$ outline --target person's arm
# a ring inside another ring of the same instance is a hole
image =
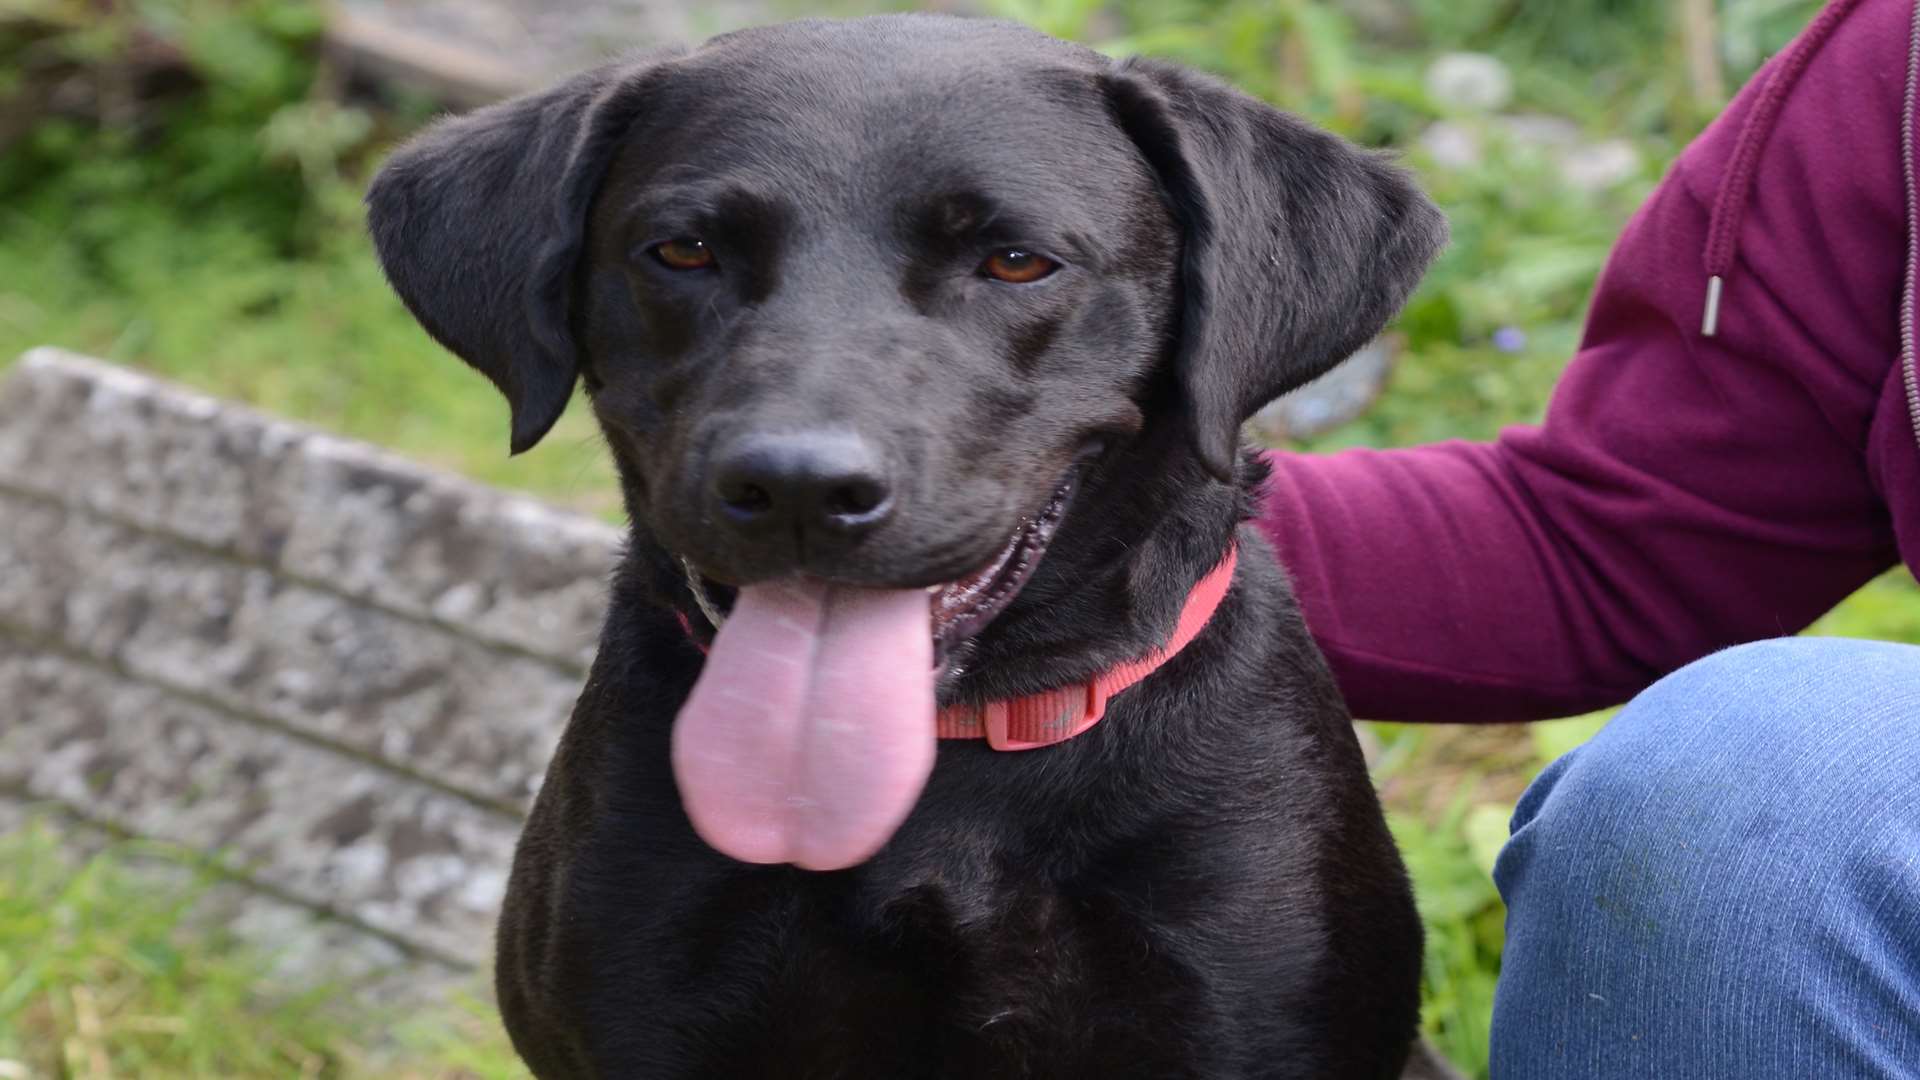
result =
[[[1377,719],[1507,721],[1571,714],[1621,702],[1666,672],[1729,643],[1793,634],[1896,559],[1892,530],[1864,450],[1883,394],[1899,392],[1899,320],[1907,230],[1900,140],[1910,4],[1865,0],[1817,50],[1802,36],[1803,73],[1784,90],[1772,125],[1766,84],[1794,61],[1784,52],[1686,153],[1625,231],[1600,282],[1582,346],[1557,389],[1543,427],[1508,430],[1498,442],[1308,456],[1276,453],[1262,524],[1291,574],[1309,622],[1357,716]],[[1716,336],[1701,333],[1711,270],[1725,271]],[[1753,164],[1750,196],[1740,194],[1742,134]]]

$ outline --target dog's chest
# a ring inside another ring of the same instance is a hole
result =
[[[727,1047],[727,1075],[757,1075],[755,1068],[808,1060],[804,1075],[836,1075],[839,1062],[819,1058],[841,1053],[850,1032],[861,1033],[862,1069],[898,1067],[900,1076],[1063,1075],[1182,1075],[1193,1063],[1193,1049],[1167,1032],[1206,1029],[1207,996],[1181,946],[1143,918],[1132,898],[1093,890],[925,882],[876,905],[856,900],[825,904],[789,925],[780,961],[769,969],[765,1010],[713,1044]],[[1165,1059],[1165,1071],[1139,1072],[1142,1063]],[[898,1050],[897,1067],[884,1064]]]

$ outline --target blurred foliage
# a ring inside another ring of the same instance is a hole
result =
[[[13,119],[0,158],[0,196],[13,212],[62,223],[68,243],[96,257],[116,242],[130,215],[163,206],[176,215],[212,215],[245,234],[261,254],[299,254],[343,221],[341,195],[350,191],[335,167],[367,142],[372,123],[363,111],[308,98],[315,79],[322,12],[315,4],[285,0],[164,0],[136,4],[96,3],[85,0],[0,0],[0,57],[8,116],[30,110],[37,116],[29,126]]]
[[[1504,942],[1505,908],[1491,877],[1496,857],[1505,841],[1517,786],[1597,733],[1612,716],[1608,712],[1508,729],[1514,737],[1499,755],[1477,754],[1485,763],[1461,764],[1445,744],[1458,740],[1459,732],[1427,725],[1365,724],[1381,747],[1373,771],[1388,807],[1389,825],[1407,863],[1427,936],[1423,982],[1423,1027],[1447,1058],[1475,1077],[1487,1075],[1489,1026]],[[1405,792],[1408,780],[1427,797]],[[1504,772],[1496,784],[1486,783],[1494,772]]]
[[[360,228],[359,190],[381,152],[428,113],[425,103],[351,93],[317,48],[324,15],[318,0],[0,0],[0,367],[29,345],[52,342],[136,365],[502,483],[612,514],[616,494],[590,421],[576,408],[536,454],[505,458],[506,411],[492,390],[429,342],[386,289]],[[1488,437],[1505,425],[1536,420],[1577,338],[1591,285],[1628,213],[1722,102],[1703,99],[1688,72],[1703,50],[1734,88],[1812,16],[1818,0],[1719,0],[1710,40],[1689,39],[1670,0],[986,0],[993,11],[1119,54],[1150,52],[1196,65],[1357,140],[1401,153],[1452,220],[1453,241],[1395,327],[1405,354],[1388,396],[1358,423],[1305,446],[1314,450]],[[183,921],[191,900],[144,893],[121,875],[123,858],[60,868],[34,836],[0,839],[0,1060],[63,1050],[79,1029],[83,999],[127,1046],[115,1068],[181,1076],[220,1060],[223,1075],[299,1075],[288,1063],[322,1062],[321,1075],[350,1075],[352,1033],[305,994],[253,1000],[263,969],[242,950]],[[1488,875],[1517,785],[1603,724],[1601,717],[1510,730],[1497,765],[1459,766],[1448,755],[1463,733],[1375,724],[1393,828],[1413,871],[1428,929],[1426,1024],[1448,1054],[1482,1074],[1504,913]],[[1821,622],[1815,632],[1920,641],[1920,593],[1906,576],[1888,575]],[[427,1040],[449,1075],[512,1075],[495,1023],[481,1010]],[[1493,60],[1512,86],[1508,103],[1476,106],[1432,86],[1435,61],[1461,52]],[[1613,139],[1632,163],[1597,184],[1568,181],[1569,137],[1582,146]],[[1440,800],[1395,795],[1417,773]],[[826,0],[839,8],[880,6],[885,0]]]
[[[1389,821],[1417,887],[1416,898],[1426,933],[1423,978],[1423,1026],[1435,1045],[1450,1061],[1470,1075],[1485,1076],[1488,1062],[1488,1032],[1503,940],[1505,911],[1490,876],[1492,860],[1477,857],[1490,841],[1496,852],[1506,833],[1506,810],[1489,804],[1470,805],[1470,791],[1465,788],[1448,813],[1432,821],[1397,813]]]
[[[0,0],[0,367],[31,345],[53,343],[139,366],[500,483],[532,489],[589,509],[612,510],[617,496],[591,424],[579,409],[563,421],[550,450],[530,458],[507,459],[504,404],[421,333],[386,286],[364,236],[359,203],[363,180],[390,142],[428,117],[429,107],[419,100],[349,97],[319,48],[323,9],[311,0]]]

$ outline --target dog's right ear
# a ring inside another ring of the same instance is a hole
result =
[[[664,75],[663,57],[651,56],[591,70],[548,89],[440,121],[405,144],[382,167],[366,195],[369,228],[386,276],[407,307],[436,340],[489,378],[506,395],[512,411],[511,448],[515,454],[534,446],[564,411],[580,366],[569,324],[569,293],[590,204],[621,139],[641,112],[653,82]]]

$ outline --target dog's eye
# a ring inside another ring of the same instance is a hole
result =
[[[1059,264],[1041,255],[1018,249],[1008,249],[992,253],[981,266],[981,272],[992,279],[1015,284],[1025,284],[1040,280],[1059,270]]]
[[[706,269],[715,266],[715,258],[710,248],[701,240],[690,238],[681,238],[658,244],[651,251],[657,260],[670,269],[686,271]]]

